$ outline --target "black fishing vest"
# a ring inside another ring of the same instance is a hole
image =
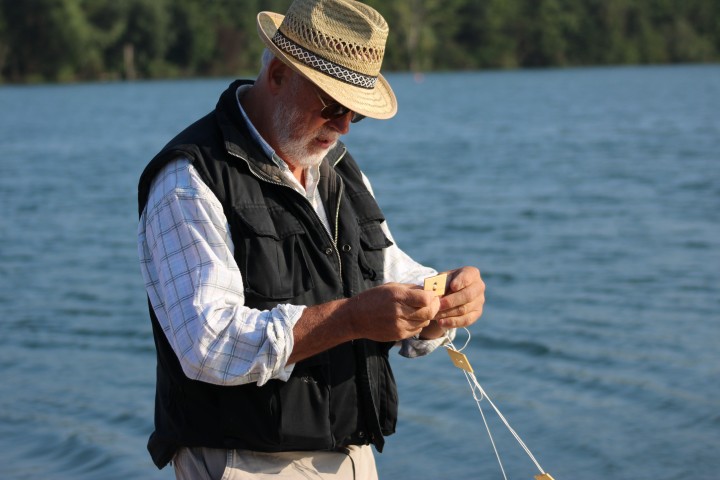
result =
[[[361,171],[341,143],[327,155],[320,167],[319,191],[332,229],[328,232],[307,199],[285,183],[279,170],[251,138],[236,103],[236,90],[243,82],[237,81],[223,93],[215,110],[180,133],[148,164],[139,182],[139,212],[143,212],[153,177],[166,163],[179,156],[187,156],[221,203],[229,224],[235,250],[234,255],[244,281],[246,306],[267,311],[282,303],[310,306],[354,295],[383,282],[383,249],[392,244],[382,231],[383,214],[362,181]],[[330,450],[351,444],[372,444],[382,452],[383,436],[394,433],[397,415],[397,390],[387,356],[392,344],[361,340],[345,343],[297,363],[288,382],[272,380],[263,385],[219,386],[186,378],[151,306],[150,311],[158,360],[154,432],[147,446],[158,468],[165,466],[180,446],[239,448],[259,451]]]

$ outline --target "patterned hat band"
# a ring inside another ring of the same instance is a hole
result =
[[[377,76],[370,76],[346,68],[333,62],[327,60],[304,48],[291,40],[287,37],[278,29],[272,39],[272,42],[280,49],[304,64],[316,70],[334,78],[355,86],[370,90],[374,89],[378,78]]]

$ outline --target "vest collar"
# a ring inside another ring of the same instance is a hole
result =
[[[237,104],[236,91],[241,85],[253,85],[253,80],[235,80],[222,94],[216,106],[216,116],[223,138],[226,150],[231,155],[242,159],[247,162],[251,169],[262,176],[267,180],[276,183],[284,183],[279,169],[261,146],[253,139],[249,128]],[[335,147],[328,152],[320,167],[321,176],[329,174],[328,170],[333,169],[341,161],[345,154],[346,148],[342,142],[338,141]]]

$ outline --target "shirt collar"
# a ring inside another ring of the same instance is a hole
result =
[[[276,154],[274,150],[262,137],[252,123],[244,109],[240,101],[241,96],[248,90],[251,88],[251,85],[246,84],[238,87],[236,91],[236,98],[237,104],[242,116],[245,121],[252,138],[259,145],[269,158],[270,158],[281,168],[289,168],[285,162],[278,156]]]

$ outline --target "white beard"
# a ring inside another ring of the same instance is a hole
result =
[[[290,100],[281,102],[272,115],[272,123],[279,149],[283,154],[283,160],[296,167],[305,168],[315,166],[320,164],[329,150],[334,147],[337,141],[338,133],[324,125],[319,132],[298,131],[303,128],[302,121],[303,113],[294,101],[300,93],[301,82],[299,78],[293,77],[291,87],[287,95]],[[335,139],[329,149],[319,149],[311,151],[310,147],[316,137],[330,138]]]

